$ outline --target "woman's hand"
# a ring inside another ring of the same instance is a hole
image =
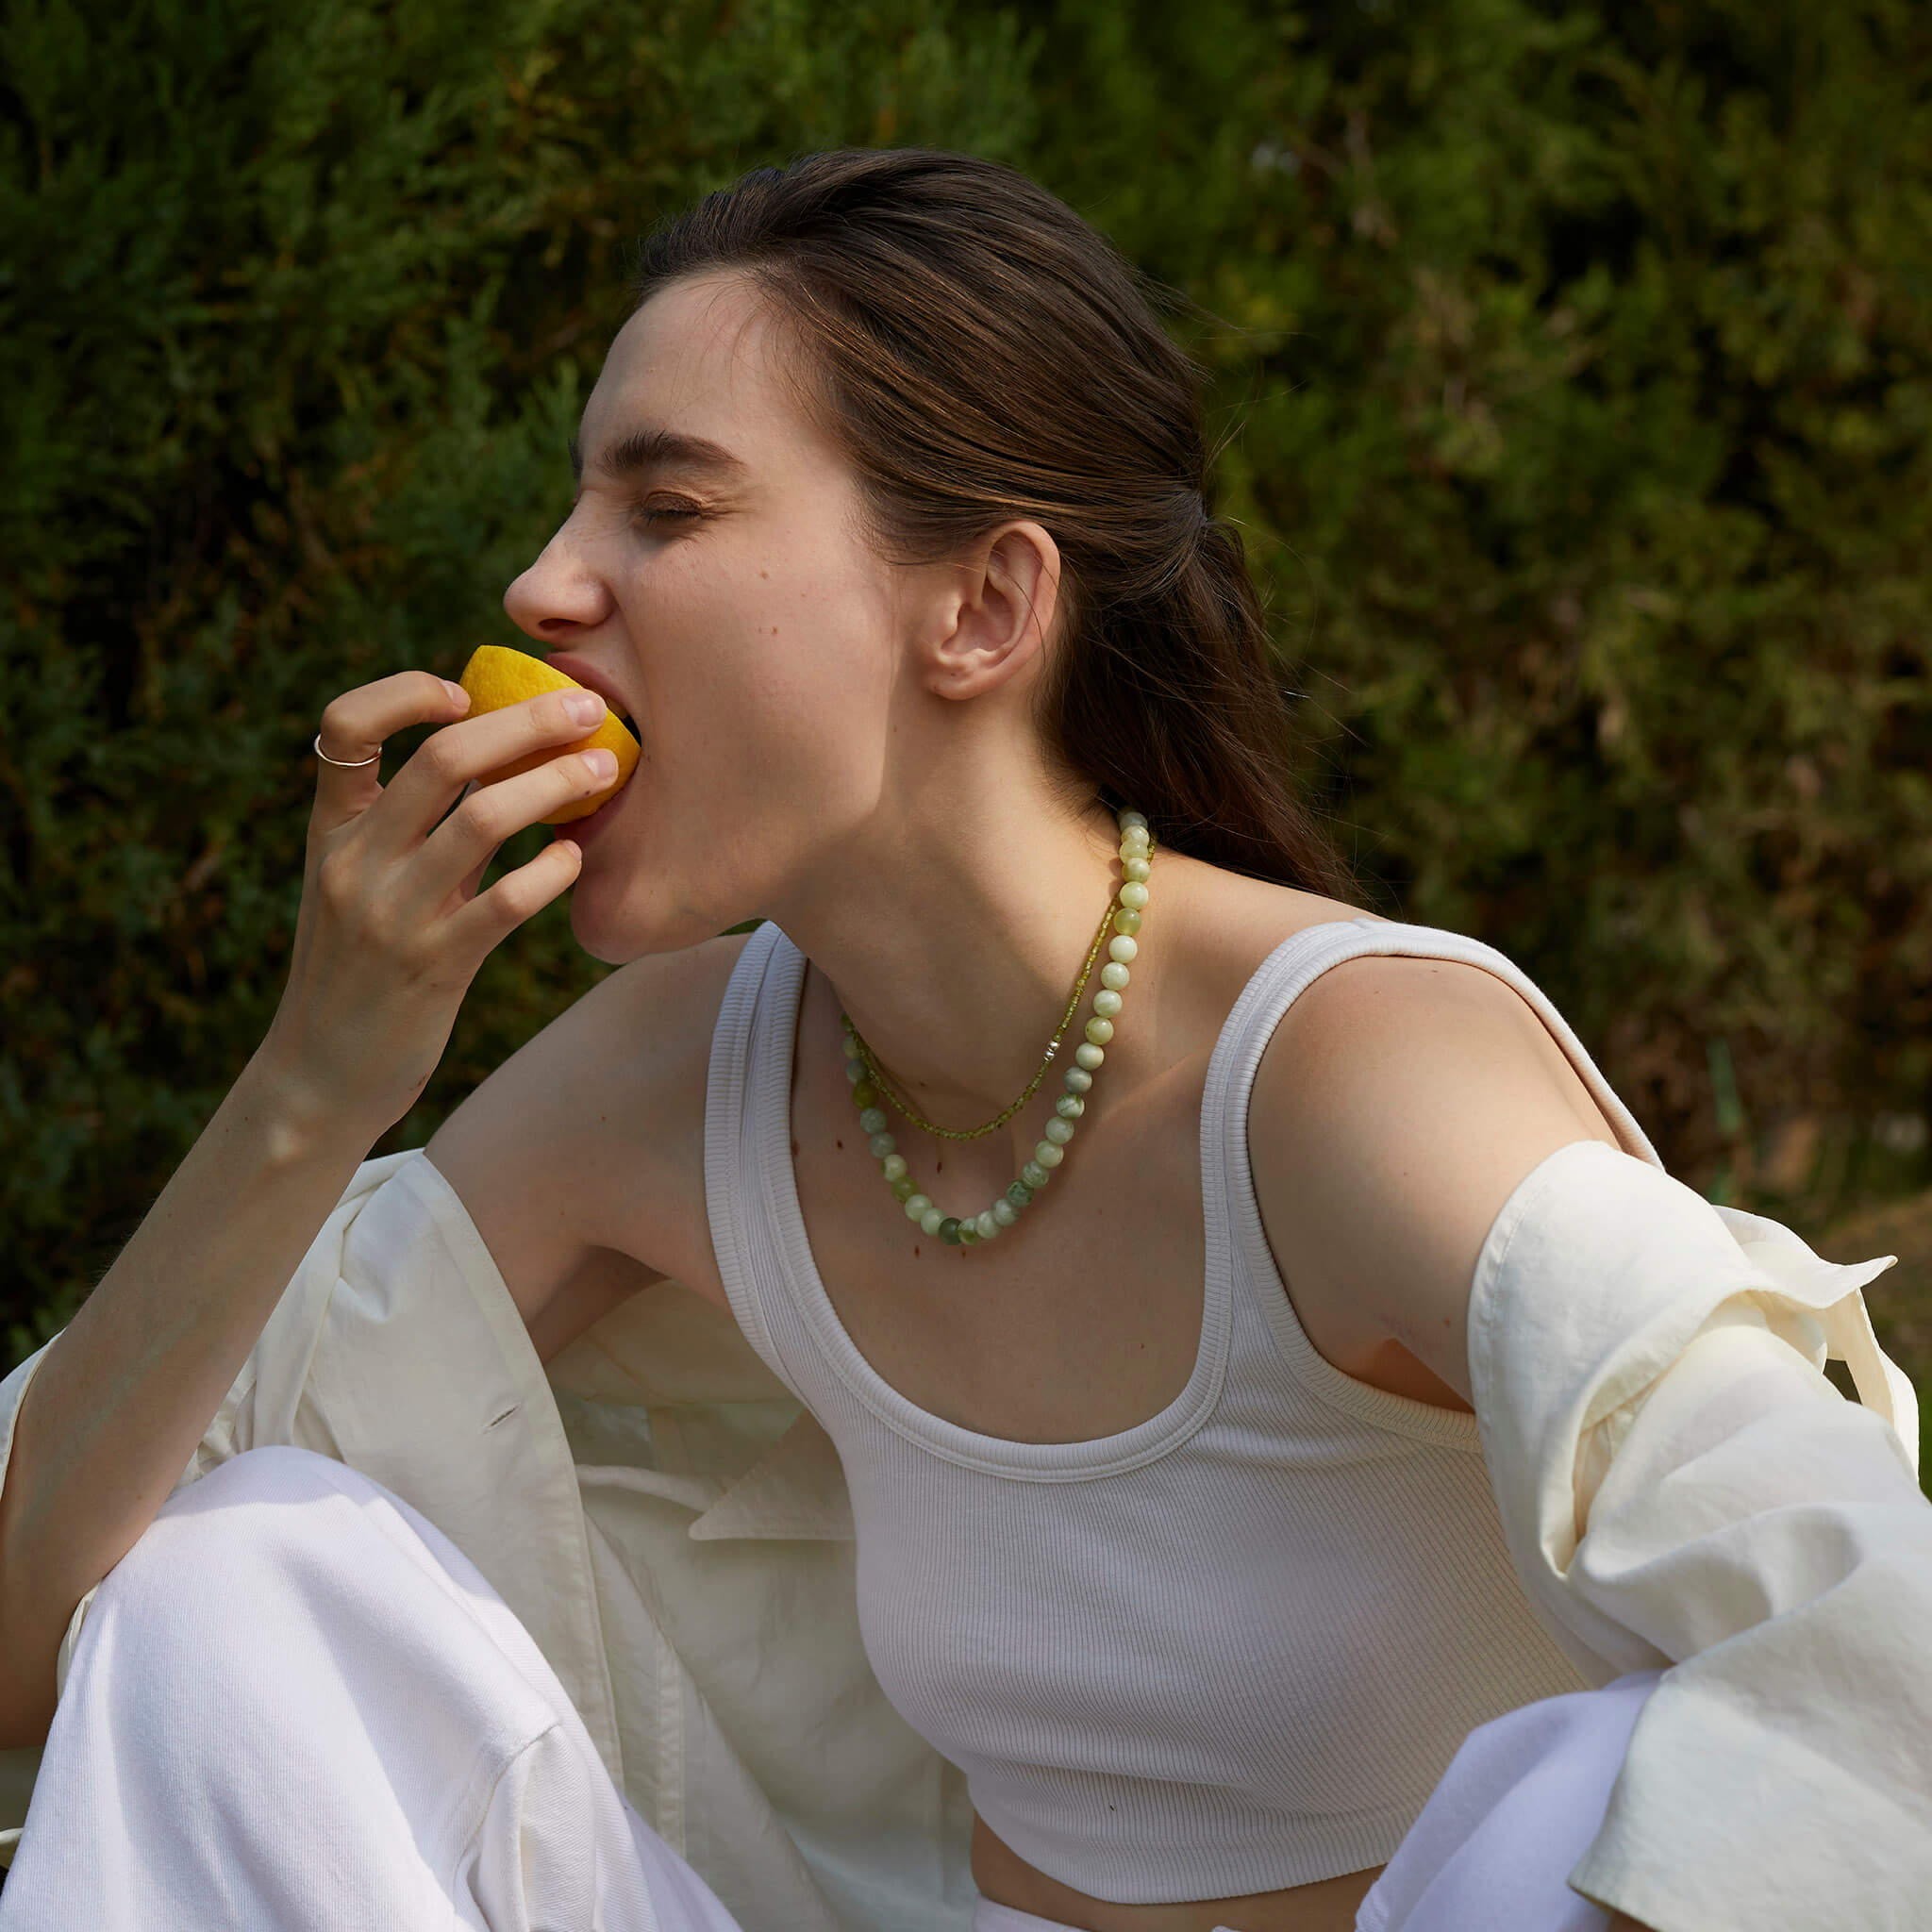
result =
[[[563,804],[608,786],[616,766],[607,751],[578,757],[562,749],[593,730],[605,708],[601,696],[587,691],[547,692],[458,724],[470,701],[460,688],[425,672],[410,670],[340,694],[324,712],[320,742],[330,757],[348,762],[376,754],[387,738],[413,724],[443,722],[384,787],[375,763],[358,771],[320,765],[289,982],[261,1052],[308,1108],[362,1121],[373,1141],[404,1117],[442,1058],[460,1002],[489,951],[575,881],[582,859],[577,846],[563,838],[479,894],[481,877],[506,840]],[[476,778],[549,745],[560,755],[525,773],[475,790]]]

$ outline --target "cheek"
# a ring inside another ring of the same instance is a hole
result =
[[[703,666],[714,693],[767,718],[792,717],[823,734],[830,718],[851,708],[883,707],[892,677],[895,641],[887,591],[870,559],[848,558],[841,547],[807,533],[788,533],[713,546],[691,545],[689,561],[680,558],[677,579],[664,583],[663,620],[679,633],[679,645],[694,654],[683,661]]]
[[[715,840],[720,824],[764,824],[768,810],[794,817],[808,799],[812,815],[845,816],[874,792],[897,671],[896,575],[823,518],[722,520],[685,538],[658,542],[607,529],[590,560],[620,606],[646,770],[641,774],[658,802],[660,834],[696,815]]]

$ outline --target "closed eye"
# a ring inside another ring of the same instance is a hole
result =
[[[648,527],[654,525],[687,523],[701,520],[707,513],[701,507],[686,503],[655,501],[639,506],[634,512],[635,520]]]

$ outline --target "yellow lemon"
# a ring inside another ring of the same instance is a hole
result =
[[[525,652],[507,647],[484,645],[474,653],[458,680],[473,700],[467,716],[475,716],[517,703],[546,691],[581,689],[575,680]],[[519,774],[573,751],[582,752],[601,747],[611,751],[619,762],[616,779],[603,791],[562,806],[538,823],[558,825],[589,815],[615,795],[632,776],[641,755],[638,741],[609,708],[595,729],[575,743],[545,747],[489,772],[476,781],[481,788]]]

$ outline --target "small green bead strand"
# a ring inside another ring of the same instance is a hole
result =
[[[992,1240],[1016,1224],[1064,1158],[1110,1042],[1138,948],[1137,937],[1147,902],[1153,843],[1145,816],[1134,809],[1117,813],[1123,876],[1110,920],[1113,935],[1083,1040],[1063,1077],[1064,1090],[1031,1158],[999,1198],[978,1215],[948,1216],[918,1189],[900,1152],[857,1033],[841,1011],[848,1079],[862,1132],[895,1201],[923,1232],[949,1246],[971,1247]]]

